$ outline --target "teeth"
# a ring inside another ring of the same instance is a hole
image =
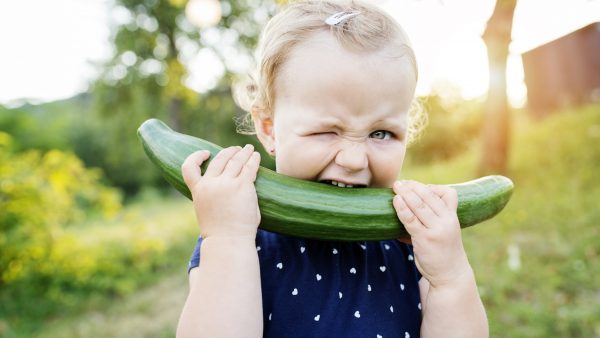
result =
[[[352,184],[348,184],[346,185],[345,183],[334,181],[332,179],[331,184],[335,186],[341,187],[344,188],[342,187],[352,188],[353,186]]]

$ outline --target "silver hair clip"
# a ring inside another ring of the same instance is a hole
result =
[[[325,20],[325,23],[332,26],[335,26],[348,19],[352,17],[356,16],[361,13],[358,11],[343,11],[334,14],[329,17]]]

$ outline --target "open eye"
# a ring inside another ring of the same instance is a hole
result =
[[[372,138],[383,140],[387,140],[393,137],[393,135],[391,132],[383,130],[378,130],[371,133],[370,136]]]

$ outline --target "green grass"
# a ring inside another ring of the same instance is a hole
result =
[[[89,310],[78,316],[61,318],[48,322],[43,330],[32,337],[39,338],[49,338],[62,337],[77,338],[100,337],[106,338],[113,337],[118,338],[122,337],[133,338],[149,337],[160,338],[174,337],[176,325],[188,291],[187,273],[181,268],[176,268],[168,274],[161,273],[162,278],[158,282],[135,293],[99,307]]]

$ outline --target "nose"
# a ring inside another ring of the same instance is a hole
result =
[[[366,145],[362,142],[346,142],[339,150],[335,158],[335,163],[340,166],[349,171],[359,171],[364,169],[368,167],[368,161],[367,150]]]

